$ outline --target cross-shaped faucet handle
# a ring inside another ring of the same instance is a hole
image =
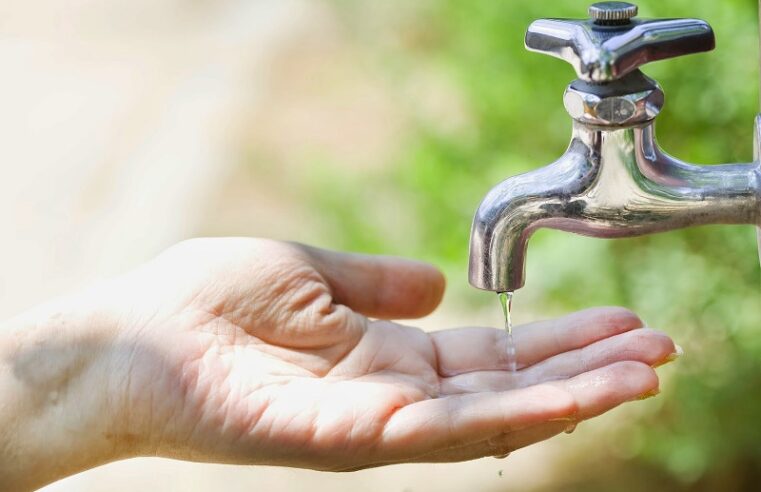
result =
[[[543,19],[533,22],[526,33],[525,44],[527,49],[546,54],[565,60],[573,66],[579,78],[587,82],[604,83],[620,79],[645,63],[695,53],[710,51],[716,46],[713,30],[706,22],[698,19],[636,19],[637,6],[624,2],[599,2],[589,8],[590,19]]]

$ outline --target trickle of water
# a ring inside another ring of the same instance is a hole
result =
[[[512,328],[512,321],[511,316],[513,292],[500,292],[498,295],[503,312],[505,321],[505,330],[507,334],[507,357],[508,367],[510,371],[515,372],[517,369],[517,358],[516,349],[513,337]]]

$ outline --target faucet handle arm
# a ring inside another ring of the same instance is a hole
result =
[[[528,50],[549,55],[564,60],[573,66],[579,78],[589,81],[596,77],[601,53],[595,42],[592,32],[585,25],[587,21],[581,21],[569,19],[541,19],[533,22],[528,28],[525,38],[525,46]]]
[[[709,51],[715,49],[715,37],[712,29],[707,22],[697,19],[665,19],[645,21],[625,33],[611,38],[603,43],[601,48],[610,54],[610,58],[616,62],[612,64],[612,74],[614,78],[618,78],[636,69],[645,63],[697,53]]]
[[[622,2],[601,2],[590,7],[590,14],[595,18],[582,20],[570,19],[543,19],[533,22],[526,33],[525,44],[527,49],[563,59],[573,66],[579,78],[587,82],[604,83],[617,80],[632,72],[645,63],[684,55],[712,50],[716,46],[713,30],[706,22],[698,19],[661,19],[641,20],[630,18],[636,14],[636,7]],[[622,5],[632,7],[624,10]]]

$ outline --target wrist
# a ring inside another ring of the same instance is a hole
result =
[[[12,490],[32,489],[85,469],[120,458],[124,452],[114,431],[113,413],[109,382],[114,362],[110,355],[115,330],[108,314],[80,299],[71,298],[34,309],[0,326],[0,412],[0,483],[8,484]]]

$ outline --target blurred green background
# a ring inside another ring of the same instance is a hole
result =
[[[428,330],[473,324],[499,325],[502,314],[495,295],[473,289],[466,281],[470,220],[483,195],[503,178],[554,162],[566,149],[572,124],[562,105],[563,90],[575,75],[565,62],[523,50],[523,35],[530,22],[541,17],[585,17],[588,3],[580,0],[122,0],[0,2],[0,59],[4,62],[1,129],[0,232],[0,313],[6,318],[42,301],[141,264],[178,240],[201,235],[245,235],[295,240],[331,248],[418,257],[443,267],[450,287],[438,312],[414,323]],[[529,242],[527,284],[515,295],[514,310],[518,324],[596,305],[622,305],[636,310],[649,325],[669,332],[685,349],[682,359],[659,369],[664,393],[581,424],[572,436],[562,435],[499,460],[488,458],[467,463],[400,465],[341,475],[274,467],[232,467],[146,458],[114,463],[46,487],[46,492],[163,490],[244,492],[255,488],[270,491],[575,491],[756,490],[761,482],[761,318],[759,263],[753,228],[721,226],[611,242],[541,229]],[[716,30],[716,51],[655,63],[643,69],[665,88],[666,103],[656,129],[663,149],[684,160],[707,164],[752,160],[752,125],[758,106],[757,4],[751,0],[643,0],[638,2],[642,17],[700,17]]]
[[[573,77],[572,69],[561,61],[523,50],[523,34],[530,21],[542,17],[581,17],[588,4],[576,0],[520,2],[473,0],[425,2],[341,2],[341,13],[366,58],[384,69],[378,74],[398,89],[399,104],[415,106],[415,99],[427,97],[425,85],[409,91],[408,82],[423,70],[444,81],[453,110],[432,118],[419,117],[391,162],[374,169],[350,171],[328,159],[318,159],[315,173],[303,178],[309,197],[335,221],[337,247],[361,251],[419,256],[444,267],[462,308],[488,305],[497,310],[496,299],[466,286],[467,241],[472,214],[485,192],[505,177],[548,164],[562,154],[569,139],[570,121],[560,101],[565,86]],[[687,352],[664,386],[665,396],[604,437],[597,435],[567,459],[570,471],[553,489],[582,490],[751,490],[761,479],[761,326],[759,267],[754,231],[748,227],[707,227],[635,239],[606,241],[541,230],[529,243],[527,286],[516,294],[515,311],[564,312],[594,305],[624,305],[636,310],[649,325],[668,331]],[[643,71],[660,82],[666,93],[666,105],[657,122],[659,141],[667,152],[694,163],[746,162],[752,160],[752,122],[758,106],[757,3],[751,0],[699,1],[690,0],[648,1],[638,2],[642,17],[696,17],[708,20],[717,32],[717,51],[648,65]],[[393,220],[389,220],[388,201],[395,202]]]

